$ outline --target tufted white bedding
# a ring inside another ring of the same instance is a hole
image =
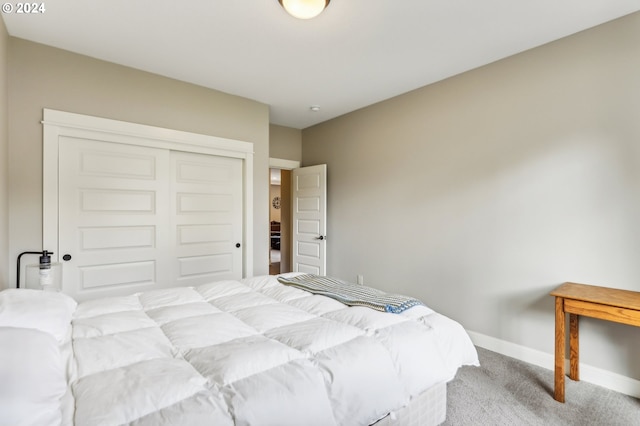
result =
[[[478,363],[476,351],[465,331],[458,323],[423,306],[417,306],[401,314],[382,313],[363,307],[347,307],[334,300],[280,284],[273,275],[235,281],[222,281],[195,287],[177,287],[122,297],[92,300],[80,303],[74,310],[70,338],[66,344],[68,387],[62,406],[62,424],[77,425],[279,425],[367,425],[405,406],[414,398],[433,385],[451,380],[461,365]]]

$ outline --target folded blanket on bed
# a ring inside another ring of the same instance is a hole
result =
[[[423,305],[422,301],[402,295],[388,293],[369,287],[353,284],[329,277],[310,274],[304,274],[291,277],[278,277],[278,281],[283,284],[296,287],[314,294],[318,294],[335,299],[348,306],[363,306],[383,312],[400,313],[414,306]]]

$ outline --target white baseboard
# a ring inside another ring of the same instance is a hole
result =
[[[472,331],[468,331],[469,336],[475,345],[525,362],[551,370],[553,370],[554,362],[554,355],[513,343]],[[640,398],[640,381],[635,379],[592,366],[580,363],[580,380],[598,385],[611,390],[638,398]]]

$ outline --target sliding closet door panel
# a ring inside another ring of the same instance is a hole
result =
[[[175,274],[172,270],[170,221],[167,212],[170,201],[166,178],[169,174],[169,151],[165,150],[93,140],[62,137],[60,141],[59,172],[59,248],[62,252],[57,255],[71,254],[71,260],[64,262],[64,277],[63,292],[68,290],[82,298],[96,297],[104,294],[113,294],[115,289],[122,289],[124,293],[133,290],[146,290],[170,285],[169,277]]]
[[[242,277],[242,240],[243,214],[242,163],[240,159],[171,151],[171,162],[172,186],[171,194],[172,204],[172,227],[175,237],[175,257],[177,264],[177,279],[180,284],[197,285],[221,279],[238,279]]]

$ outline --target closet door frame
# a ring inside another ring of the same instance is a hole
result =
[[[224,157],[237,158],[243,161],[243,254],[243,277],[253,276],[253,143],[127,122],[48,109],[43,109],[43,249],[54,250],[53,262],[61,261],[57,252],[59,240],[59,193],[59,142],[61,137],[84,138],[91,139],[97,137],[101,140],[118,143]]]

